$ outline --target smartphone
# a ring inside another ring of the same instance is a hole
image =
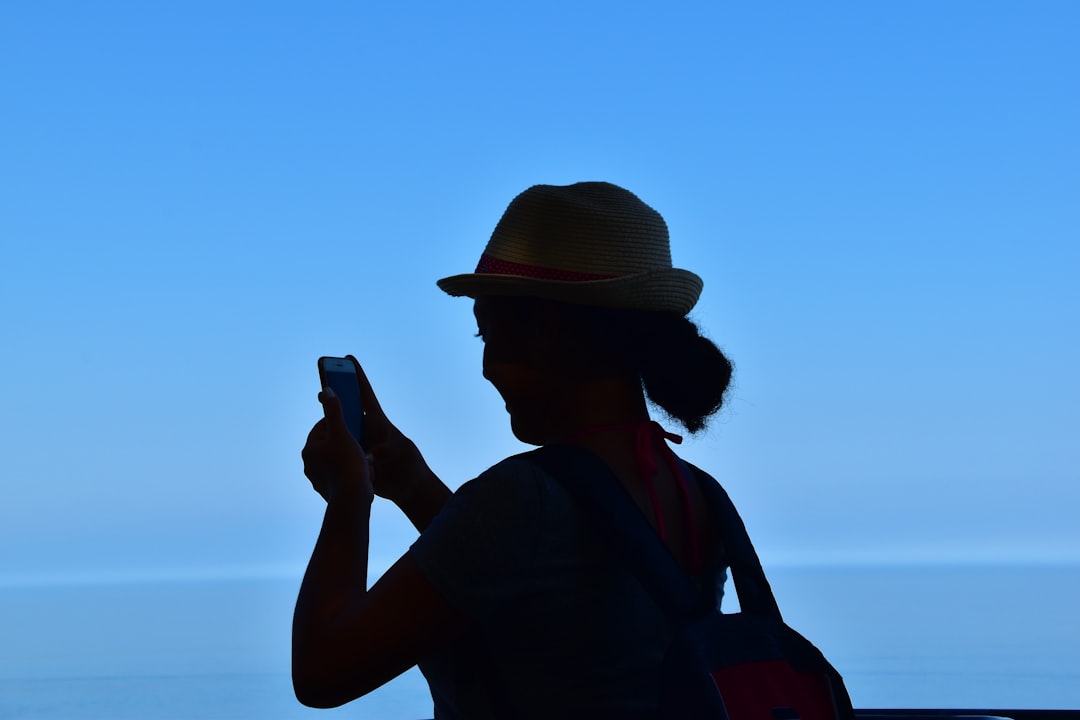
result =
[[[317,361],[322,386],[331,388],[341,401],[345,421],[350,433],[362,446],[363,442],[363,413],[360,396],[359,383],[354,362],[347,358],[323,356]]]

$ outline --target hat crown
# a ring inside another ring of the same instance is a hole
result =
[[[485,259],[544,269],[605,278],[633,275],[672,267],[668,229],[661,215],[628,190],[606,182],[583,182],[566,186],[536,185],[519,194],[510,204],[494,230],[485,251]]]

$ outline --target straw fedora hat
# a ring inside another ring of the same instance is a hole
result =
[[[566,186],[535,185],[512,200],[495,229],[474,272],[440,279],[437,286],[452,296],[477,297],[487,295],[533,296],[580,304],[633,309],[667,311],[685,315],[696,304],[704,282],[693,272],[672,267],[667,226],[660,214],[627,190],[607,182],[584,182]]]

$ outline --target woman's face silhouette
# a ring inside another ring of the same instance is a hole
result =
[[[477,298],[474,307],[479,333],[484,342],[483,375],[498,391],[506,404],[515,436],[526,443],[541,444],[558,438],[558,429],[564,421],[559,411],[559,399],[566,390],[565,383],[560,381],[551,361],[556,340],[547,329],[542,305],[519,299],[493,296]]]

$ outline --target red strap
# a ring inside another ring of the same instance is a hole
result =
[[[681,444],[682,437],[666,431],[655,421],[643,421],[639,423],[622,423],[601,425],[588,428],[566,439],[567,443],[607,430],[635,430],[635,459],[639,474],[645,484],[655,517],[658,535],[662,540],[666,540],[666,530],[655,483],[658,470],[652,451],[655,440],[659,440],[668,468],[678,485],[687,521],[691,555],[690,560],[692,574],[698,574],[702,568],[699,534],[695,521],[687,482],[683,472],[683,466],[665,441]]]

